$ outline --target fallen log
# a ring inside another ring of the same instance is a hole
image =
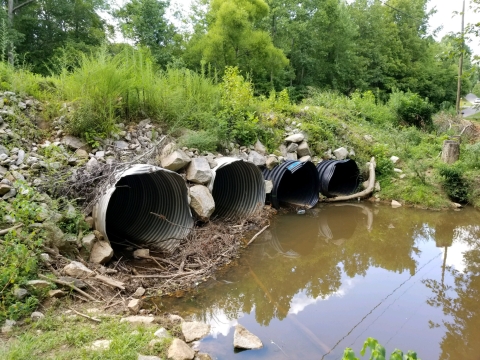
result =
[[[340,196],[333,198],[326,199],[327,202],[334,202],[343,201],[365,197],[369,195],[373,192],[375,184],[375,172],[376,164],[375,159],[376,158],[372,157],[369,164],[369,180],[368,185],[366,189],[360,192],[351,195],[341,196]]]

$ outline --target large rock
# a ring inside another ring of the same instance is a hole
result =
[[[162,156],[160,160],[161,164],[162,167],[165,168],[169,170],[176,171],[180,170],[186,166],[191,162],[191,158],[187,155],[186,155],[184,151],[180,150],[176,150],[174,151],[168,155],[164,156]]]
[[[81,263],[76,261],[72,261],[72,262],[63,268],[63,272],[68,275],[77,278],[84,278],[94,274],[94,272]]]
[[[235,326],[234,341],[234,347],[240,349],[259,349],[263,347],[261,340],[255,335],[250,332],[245,328],[238,324]]]
[[[187,180],[199,184],[205,184],[210,181],[212,177],[212,172],[208,160],[205,158],[194,158],[192,160],[187,168],[186,173]]]
[[[2,196],[6,194],[12,190],[13,188],[13,187],[8,185],[4,183],[0,183],[0,196]]]
[[[185,338],[185,342],[189,342],[200,339],[209,334],[210,330],[210,325],[200,322],[183,322],[181,326],[182,332]]]
[[[207,221],[213,213],[215,209],[215,203],[213,197],[208,188],[202,185],[195,185],[189,189],[191,200],[190,205],[196,215],[203,221]]]
[[[303,134],[299,133],[298,134],[294,134],[287,137],[285,140],[288,144],[289,142],[296,143],[301,143],[304,139],[305,138]]]
[[[137,314],[141,308],[142,304],[142,300],[140,299],[134,299],[130,300],[127,306],[130,312],[134,314]]]
[[[266,147],[258,140],[257,141],[254,146],[254,150],[260,154],[263,155],[265,155],[267,151]]]
[[[113,256],[113,250],[108,241],[98,241],[96,242],[95,242],[92,248],[90,255],[90,262],[98,264],[104,264],[108,262]]]
[[[307,142],[305,140],[298,145],[297,152],[298,157],[311,156],[311,153]]]
[[[333,151],[333,153],[337,160],[342,160],[346,159],[349,154],[348,150],[346,148],[342,147]]]
[[[308,156],[304,156],[298,159],[301,163],[302,162],[312,161],[312,160],[311,156],[307,155]]]
[[[294,160],[294,161],[298,160],[298,158],[296,152],[292,153],[288,153],[286,157],[286,160]]]
[[[266,194],[270,194],[273,189],[273,182],[270,180],[265,180],[265,188]]]
[[[62,140],[63,145],[64,144],[72,150],[83,149],[87,148],[87,144],[80,139],[76,137],[70,135],[66,135]]]
[[[296,152],[298,148],[298,144],[294,143],[292,143],[288,145],[287,149],[287,153],[292,153]]]
[[[189,347],[185,342],[177,338],[175,338],[170,346],[168,350],[168,354],[167,355],[168,359],[177,360],[190,360],[194,358],[195,354],[194,350]]]
[[[92,233],[90,233],[82,238],[81,242],[84,248],[89,252],[91,252],[92,249],[96,240],[95,235]]]
[[[265,166],[266,164],[266,160],[264,156],[259,153],[255,151],[250,151],[249,155],[248,156],[248,160],[258,166]]]

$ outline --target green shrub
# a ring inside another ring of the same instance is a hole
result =
[[[216,150],[219,143],[219,141],[217,137],[214,133],[202,130],[198,131],[190,131],[184,135],[179,138],[179,142],[180,146],[184,147],[193,148],[197,148],[201,153],[206,151],[210,152]]]
[[[351,96],[352,100],[355,105],[356,116],[372,122],[378,124],[393,123],[395,119],[395,115],[391,108],[387,106],[377,102],[376,98],[372,91],[367,91],[363,93],[356,91]]]
[[[453,165],[443,165],[439,168],[439,172],[443,179],[443,187],[446,192],[451,199],[457,202],[464,203],[468,202],[469,189],[469,185],[464,176],[464,171],[461,164],[457,164]]]
[[[369,337],[365,342],[359,354],[363,357],[365,354],[367,349],[370,349],[370,360],[386,360],[386,350],[376,339]],[[402,351],[395,349],[392,353],[389,358],[391,360],[419,360],[416,353],[412,351],[408,351],[408,353],[404,355]],[[343,355],[342,360],[360,360],[356,356],[354,352],[351,348],[346,348]]]
[[[397,116],[398,121],[421,128],[429,128],[433,125],[432,118],[434,110],[433,105],[429,103],[428,99],[422,99],[418,94],[409,92],[405,93],[397,91],[392,93],[390,99],[389,104]]]

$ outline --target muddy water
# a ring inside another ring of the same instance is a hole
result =
[[[340,359],[345,347],[351,347],[358,353],[367,337],[374,337],[391,352],[396,348],[416,351],[421,359],[480,359],[480,212],[470,209],[447,212],[437,212],[363,204],[322,205],[302,215],[288,214],[274,218],[271,229],[257,238],[235,266],[220,273],[217,277],[183,298],[174,300],[162,299],[161,306],[212,324],[212,333],[198,344],[199,349],[219,359]],[[237,322],[261,338],[264,349],[238,352],[233,351],[233,328]]]

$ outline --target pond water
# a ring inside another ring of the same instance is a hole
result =
[[[346,346],[358,353],[367,337],[375,337],[390,353],[396,348],[406,351],[415,350],[421,359],[480,359],[480,212],[470,208],[454,211],[437,212],[404,208],[393,209],[387,206],[356,203],[318,206],[302,215],[294,213],[276,216],[267,230],[242,254],[236,265],[217,273],[215,278],[180,299],[161,299],[161,305],[170,311],[176,310],[185,315],[212,324],[211,334],[199,342],[198,349],[218,359],[340,359]],[[234,327],[238,322],[261,339],[264,349],[234,352],[233,345]]]

